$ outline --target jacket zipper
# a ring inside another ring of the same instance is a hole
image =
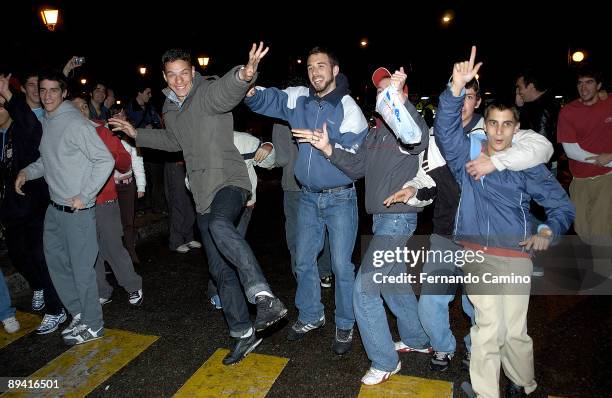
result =
[[[313,150],[313,148],[311,144],[310,146],[310,150],[308,163],[307,174],[307,180],[309,184],[310,185],[311,185],[310,176],[310,171],[311,161]],[[323,107],[322,106],[320,102],[318,104],[317,116],[316,117],[315,123],[312,130],[314,131],[316,130],[316,126],[318,123],[318,119],[321,111]]]

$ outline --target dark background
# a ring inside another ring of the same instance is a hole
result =
[[[330,2],[241,3],[232,1],[191,3],[186,1],[81,1],[51,0],[47,2],[31,1],[13,1],[3,6],[2,17],[4,24],[0,65],[5,70],[15,71],[52,66],[62,67],[71,55],[86,56],[86,64],[75,71],[77,78],[102,79],[117,91],[120,99],[131,97],[139,66],[148,67],[148,76],[156,90],[163,88],[160,60],[164,50],[173,47],[185,47],[196,56],[204,54],[212,59],[204,74],[223,74],[233,65],[246,63],[251,42],[262,40],[272,49],[260,66],[259,84],[285,86],[291,77],[306,77],[306,53],[315,45],[327,46],[339,55],[341,71],[348,75],[353,95],[365,109],[372,107],[374,93],[369,76],[377,66],[384,65],[391,69],[404,65],[408,72],[411,93],[434,96],[441,91],[450,74],[453,62],[467,58],[471,44],[478,45],[478,59],[485,62],[480,74],[481,87],[496,97],[513,96],[515,75],[524,65],[535,65],[546,70],[556,95],[564,95],[565,101],[576,96],[568,58],[568,51],[587,50],[587,60],[598,64],[605,73],[612,67],[607,17],[603,3],[579,2],[571,8],[555,2],[520,1],[474,2],[435,1],[431,4],[407,2],[373,2],[369,4]],[[60,9],[60,20],[55,32],[48,31],[41,21],[40,11],[46,4]],[[454,18],[448,26],[442,26],[441,17],[447,9],[454,11]],[[358,44],[362,38],[367,38],[370,44],[364,49]],[[298,57],[304,61],[300,66],[296,62]]]

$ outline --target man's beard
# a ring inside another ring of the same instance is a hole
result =
[[[333,81],[334,80],[330,79],[326,81],[325,81],[321,89],[317,89],[316,86],[313,85],[314,89],[315,89],[315,93],[319,94],[324,92],[328,90]]]

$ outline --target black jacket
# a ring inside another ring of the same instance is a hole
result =
[[[3,198],[0,207],[0,218],[5,225],[9,225],[26,221],[32,215],[44,213],[49,203],[48,187],[43,178],[31,181],[24,185],[23,190],[25,196],[19,195],[15,192],[14,183],[18,172],[40,157],[39,148],[42,135],[42,126],[30,108],[22,95],[14,94],[10,100],[4,104],[12,119],[12,123],[6,133],[6,142],[11,142],[11,153],[6,155],[0,166],[2,179]]]
[[[560,110],[560,107],[551,94],[547,91],[534,101],[525,103],[520,109],[520,129],[530,129],[544,136],[555,146],[555,150],[551,162],[557,160],[561,148],[557,143],[557,123]]]

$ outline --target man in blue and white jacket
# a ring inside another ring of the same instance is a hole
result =
[[[333,271],[335,275],[336,330],[333,350],[340,355],[350,350],[355,319],[352,302],[354,278],[354,265],[351,261],[358,227],[357,202],[353,179],[329,162],[321,152],[308,143],[301,143],[295,169],[295,175],[302,187],[303,194],[300,199],[298,220],[296,258],[297,289],[295,302],[299,312],[298,320],[290,329],[287,338],[291,341],[301,339],[309,331],[322,327],[325,323],[324,308],[320,298],[320,288],[316,259],[323,246],[326,227],[329,234]],[[368,126],[362,111],[348,94],[348,83],[345,76],[339,74],[338,60],[328,51],[316,47],[309,52],[307,67],[311,87],[290,87],[283,91],[273,88],[251,90],[247,95],[245,102],[254,112],[285,120],[297,131],[312,134],[326,123],[330,141],[335,148],[355,153],[367,134]]]
[[[532,267],[529,250],[546,250],[553,238],[565,233],[574,218],[575,210],[564,190],[543,164],[520,171],[495,171],[477,180],[468,171],[465,164],[479,155],[470,149],[476,146],[490,156],[511,146],[513,135],[519,131],[518,113],[515,108],[496,103],[489,105],[485,111],[485,130],[488,140],[482,141],[473,135],[465,137],[461,121],[461,110],[464,99],[466,83],[473,79],[482,64],[473,65],[477,49],[473,46],[470,60],[454,64],[452,82],[441,95],[435,125],[436,141],[450,169],[461,187],[461,197],[455,225],[455,238],[467,249],[482,251],[482,255],[466,261],[464,268],[465,273],[494,283],[473,283],[466,286],[469,298],[474,306],[476,315],[475,324],[471,329],[472,351],[470,366],[470,376],[474,392],[481,397],[499,397],[499,369],[501,364],[510,381],[507,392],[521,396],[533,392],[537,386],[535,381],[532,340],[527,334],[527,315]],[[546,210],[548,220],[537,228],[537,234],[531,235],[529,205],[532,198]],[[494,277],[506,278],[495,283]]]

